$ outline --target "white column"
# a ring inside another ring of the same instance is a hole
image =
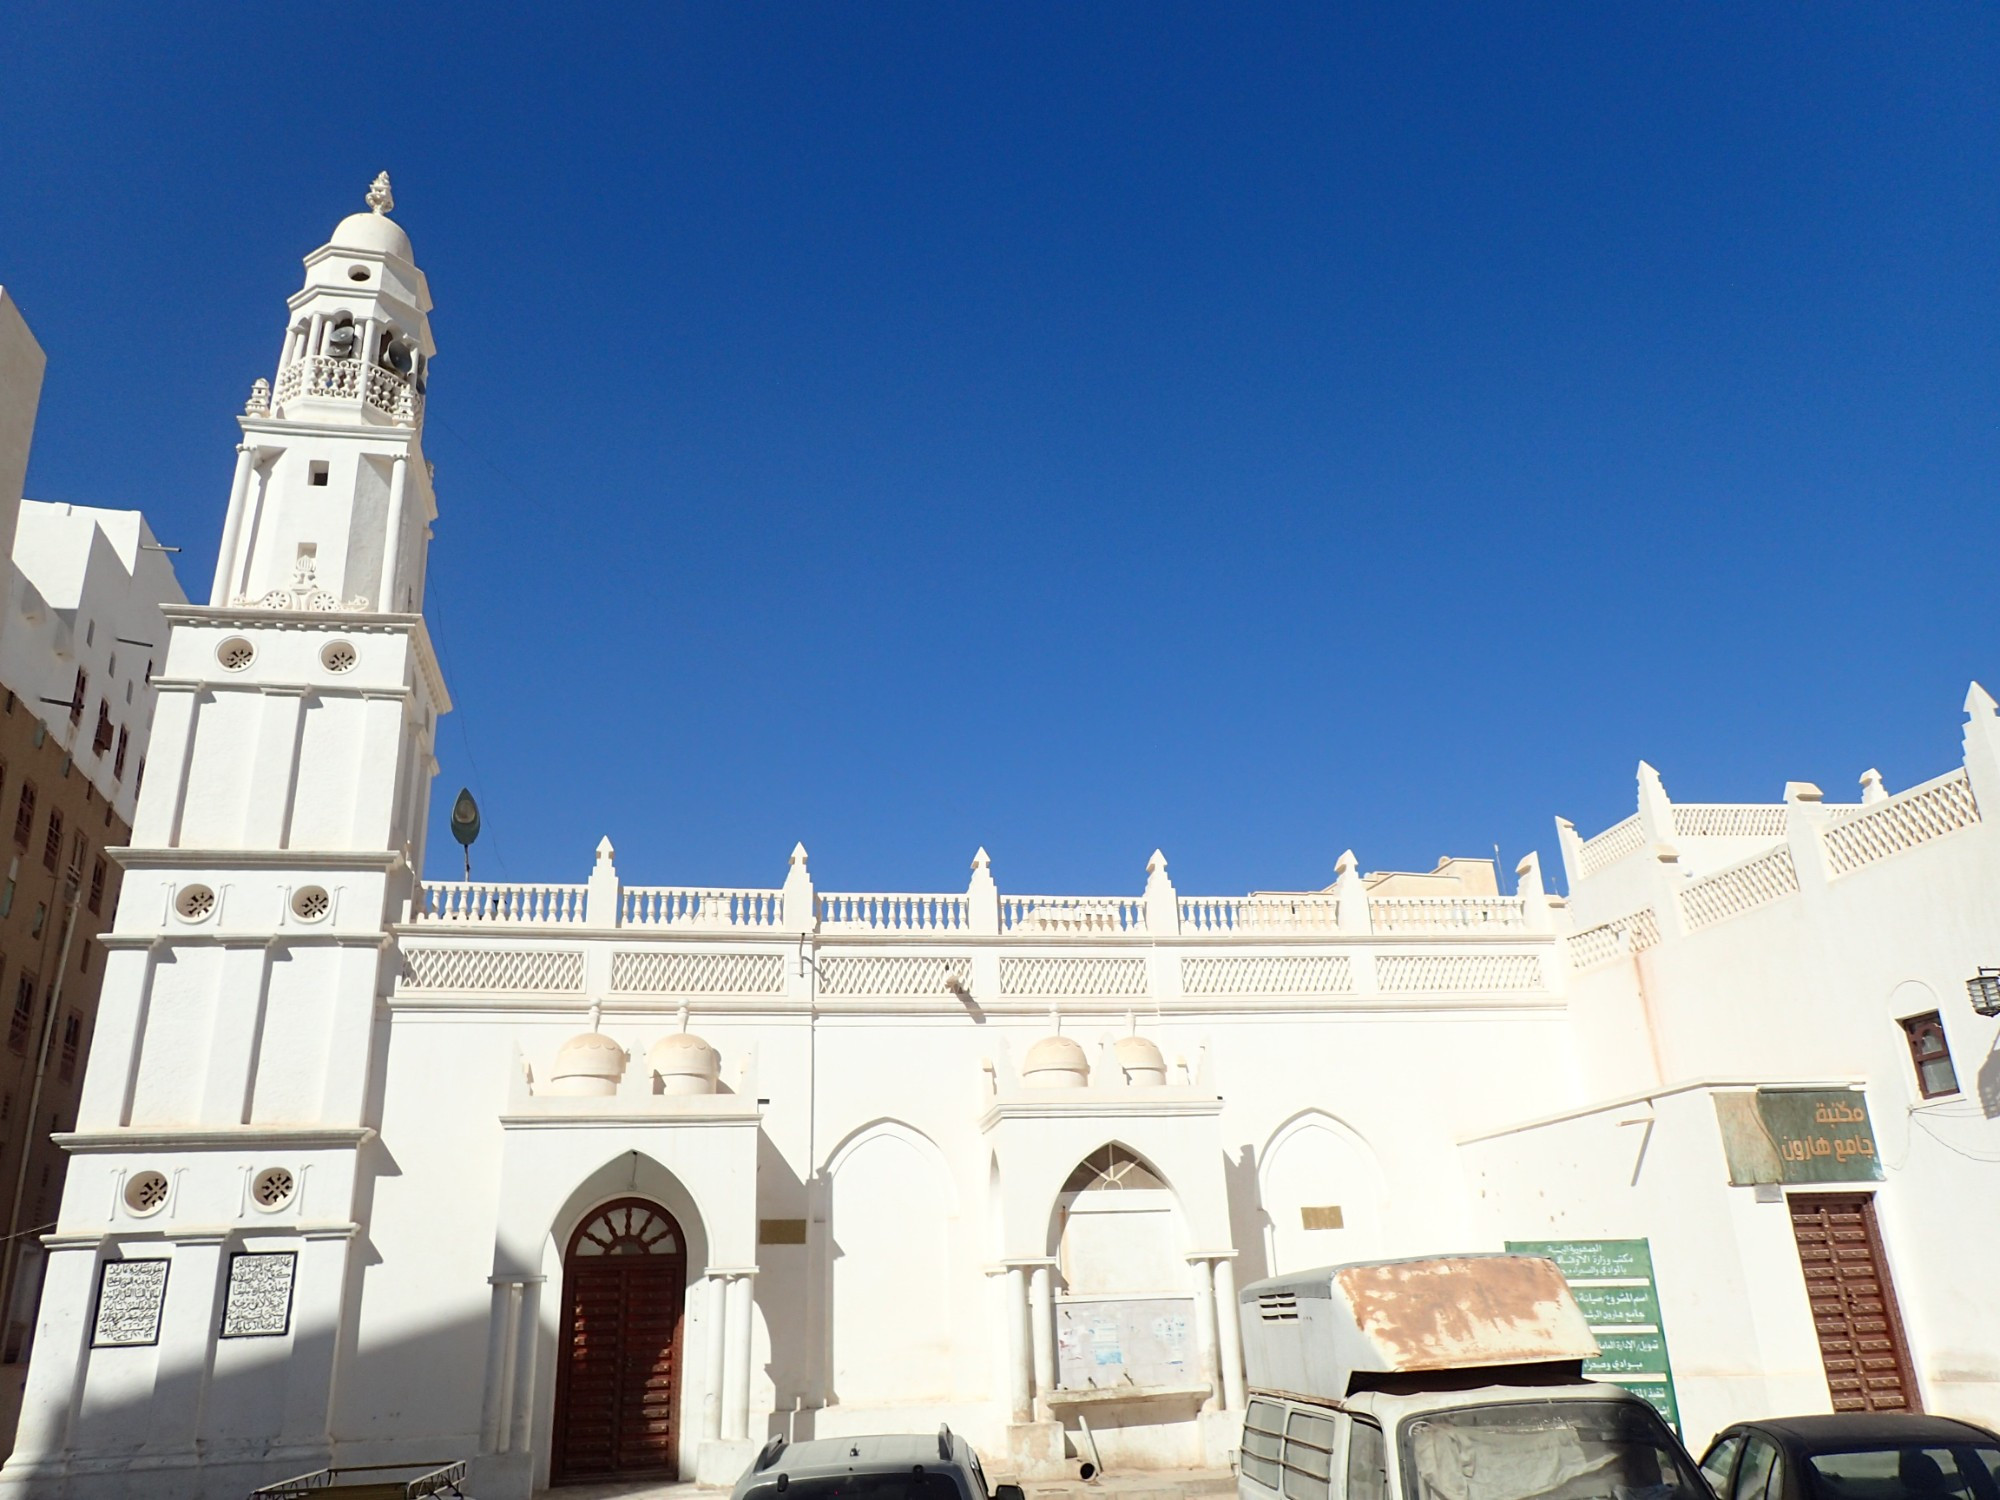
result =
[[[481,1419],[480,1451],[487,1454],[502,1451],[504,1442],[503,1423],[509,1410],[508,1357],[513,1345],[511,1327],[517,1283],[510,1279],[492,1276],[488,1281],[492,1289],[489,1316],[489,1333],[485,1369],[485,1389]]]
[[[321,336],[325,321],[323,314],[316,312],[311,315],[309,330],[307,334],[306,353],[311,356],[321,353]]]
[[[1232,1258],[1219,1256],[1214,1265],[1214,1293],[1218,1323],[1218,1339],[1225,1404],[1228,1410],[1241,1411],[1246,1403],[1240,1317]]]
[[[1211,1262],[1205,1257],[1192,1257],[1189,1262],[1193,1284],[1195,1328],[1199,1366],[1202,1381],[1210,1388],[1211,1396],[1204,1404],[1203,1410],[1217,1409],[1221,1398],[1216,1347],[1216,1313],[1213,1291]]]
[[[376,603],[379,611],[392,612],[397,611],[396,594],[401,547],[408,465],[407,455],[399,453],[393,461],[380,589]]]
[[[1056,1389],[1057,1376],[1053,1329],[1053,1313],[1051,1287],[1052,1277],[1050,1264],[1044,1263],[1033,1266],[1029,1283],[1030,1324],[1035,1393],[1045,1398]]]
[[[15,1441],[8,1467],[17,1469],[60,1453],[66,1447],[72,1408],[80,1396],[95,1310],[99,1242],[59,1244],[48,1249],[34,1344]]]
[[[239,444],[223,533],[213,577],[210,604],[216,607],[227,605],[231,581],[234,575],[246,494],[250,476],[256,462],[257,450],[248,444]]]
[[[724,1438],[741,1441],[748,1437],[752,1356],[751,1345],[754,1271],[734,1271],[730,1275],[726,1298],[728,1331],[725,1366],[723,1420]]]
[[[1023,1264],[1008,1264],[1006,1279],[1006,1307],[1010,1422],[1024,1425],[1032,1420],[1031,1347],[1027,1293],[1027,1277]]]
[[[294,1271],[292,1350],[286,1365],[286,1407],[283,1432],[288,1443],[323,1444],[329,1439],[337,1368],[337,1348],[347,1282],[348,1256],[354,1230],[345,1226],[305,1231]]]
[[[202,1438],[203,1418],[218,1322],[218,1295],[221,1276],[223,1233],[189,1235],[173,1243],[159,1331],[158,1363],[153,1397],[146,1411],[149,1447],[167,1450],[187,1449]],[[137,1257],[157,1253],[152,1246],[127,1246]]]
[[[706,1277],[707,1292],[705,1322],[705,1383],[702,1401],[702,1435],[704,1439],[715,1440],[721,1438],[723,1394],[725,1379],[726,1315],[726,1278],[712,1271]]]
[[[539,1303],[543,1277],[526,1277],[521,1283],[513,1365],[513,1383],[508,1451],[525,1452],[533,1446],[535,1386],[540,1327]]]
[[[262,467],[253,467],[246,494],[246,506],[236,555],[234,576],[229,585],[231,597],[247,594],[250,568],[264,501],[271,478]]]

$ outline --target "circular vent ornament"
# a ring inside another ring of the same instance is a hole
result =
[[[176,897],[175,910],[185,921],[196,922],[204,920],[214,912],[216,904],[216,895],[212,888],[199,884],[192,884],[181,888]]]
[[[300,920],[306,922],[316,922],[329,915],[331,904],[330,894],[322,887],[309,885],[294,892],[291,903],[292,913]]]
[[[344,674],[355,666],[357,659],[356,649],[349,641],[337,640],[325,646],[319,655],[324,669],[333,674]]]
[[[217,647],[217,659],[224,669],[233,672],[241,671],[248,667],[255,657],[255,646],[247,639],[239,636],[226,639]]]
[[[258,1173],[252,1183],[251,1192],[252,1201],[260,1211],[274,1212],[287,1206],[293,1199],[296,1189],[296,1179],[289,1169],[282,1167],[270,1167]]]
[[[157,1212],[166,1202],[169,1191],[169,1179],[159,1170],[145,1170],[132,1175],[125,1184],[123,1195],[127,1208],[136,1216],[147,1216]]]

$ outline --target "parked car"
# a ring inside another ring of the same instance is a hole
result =
[[[967,1441],[942,1425],[935,1435],[873,1435],[790,1442],[773,1437],[734,1486],[731,1500],[1024,1500],[1021,1487],[1006,1483],[990,1491],[977,1455]]]
[[[1733,1425],[1714,1438],[1699,1467],[1720,1500],[1993,1500],[2000,1500],[2000,1436],[1973,1424],[1948,1418],[1899,1413],[1841,1413],[1764,1420]]]

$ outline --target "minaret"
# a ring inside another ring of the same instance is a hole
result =
[[[413,261],[409,238],[387,215],[394,201],[384,172],[366,195],[370,211],[344,218],[327,244],[305,258],[306,283],[291,299],[275,382],[258,382],[241,422],[244,433],[210,600],[214,606],[293,600],[302,608],[343,608],[405,613],[421,611],[424,538],[436,508],[420,437],[428,368],[434,349],[426,317],[431,305],[426,279]]]
[[[64,1474],[68,1494],[120,1493],[126,1468],[154,1470],[154,1493],[193,1493],[171,1474],[200,1467],[208,1484],[246,1489],[278,1461],[309,1469],[329,1451],[337,1354],[351,1325],[372,1182],[378,1011],[393,982],[392,924],[406,916],[422,854],[436,721],[450,706],[420,611],[433,491],[420,444],[432,305],[381,176],[359,212],[305,260],[305,285],[290,301],[275,384],[260,381],[245,414],[211,603],[166,609],[171,631],[154,678],[159,705],[116,918],[108,935],[100,1013],[73,1132],[58,1137],[72,1154],[57,1230],[49,1239],[41,1312],[19,1435],[0,1493],[37,1493]],[[144,1414],[92,1427],[85,1393],[116,1388]],[[236,1406],[257,1391],[254,1434]]]

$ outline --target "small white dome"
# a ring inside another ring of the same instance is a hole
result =
[[[406,233],[383,213],[363,212],[350,215],[337,226],[329,242],[332,247],[383,253],[396,256],[406,261],[412,260],[412,245]]]
[[[653,1045],[647,1055],[648,1068],[659,1077],[659,1093],[666,1095],[699,1095],[716,1093],[720,1062],[719,1054],[700,1037],[689,1033],[675,1033],[662,1038]]]
[[[626,1055],[622,1045],[602,1033],[592,1032],[573,1037],[559,1049],[550,1078],[549,1094],[573,1097],[601,1097],[615,1094],[617,1083],[624,1071]]]
[[[1089,1069],[1086,1055],[1082,1047],[1072,1039],[1061,1035],[1052,1035],[1036,1042],[1026,1052],[1022,1068],[1022,1080],[1025,1086],[1075,1088],[1086,1087]]]
[[[1164,1085],[1166,1078],[1166,1065],[1163,1055],[1157,1045],[1147,1038],[1136,1035],[1128,1035],[1114,1043],[1114,1054],[1129,1084],[1149,1086]]]

